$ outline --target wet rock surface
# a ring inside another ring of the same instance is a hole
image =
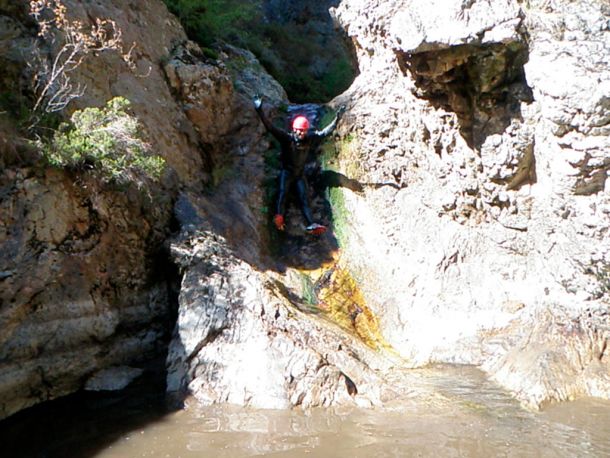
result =
[[[392,392],[381,376],[393,365],[390,359],[371,350],[356,338],[342,331],[322,317],[319,310],[300,301],[297,294],[288,291],[279,276],[256,271],[249,265],[234,257],[222,239],[210,233],[198,233],[172,243],[172,252],[184,273],[181,290],[178,322],[168,356],[168,391],[192,395],[203,404],[223,402],[269,408],[328,406],[345,404],[378,405]]]
[[[510,1],[417,5],[406,2],[345,2],[333,12],[355,43],[362,72],[350,90],[335,101],[348,104],[337,170],[363,183],[390,183],[394,186],[366,187],[364,196],[346,191],[345,253],[373,311],[380,317],[385,338],[406,358],[418,365],[436,361],[482,364],[496,380],[513,390],[518,398],[530,406],[580,395],[607,393],[608,381],[609,365],[597,349],[606,347],[609,337],[605,315],[609,305],[608,285],[604,275],[610,259],[606,157],[608,145],[605,99],[598,90],[607,84],[606,8],[598,3],[530,2],[526,5]],[[601,318],[581,322],[576,352],[558,342],[567,337],[557,323],[565,314],[576,317],[588,313]],[[537,349],[547,333],[558,337],[553,352]],[[579,381],[571,382],[561,375],[564,370]]]

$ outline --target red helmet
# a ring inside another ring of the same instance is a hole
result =
[[[296,129],[303,130],[308,130],[310,126],[310,124],[308,120],[305,116],[298,116],[293,120],[292,124],[292,128],[296,130]]]

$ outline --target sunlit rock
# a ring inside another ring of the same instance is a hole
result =
[[[607,397],[608,381],[609,365],[605,356],[609,333],[606,318],[589,320],[583,325],[577,353],[571,352],[570,338],[550,324],[565,314],[603,316],[610,302],[607,278],[610,244],[607,234],[610,206],[607,189],[609,139],[607,97],[608,73],[607,8],[595,2],[448,2],[389,2],[345,1],[333,12],[357,48],[361,73],[350,90],[336,99],[350,107],[342,125],[343,139],[359,145],[356,153],[339,147],[338,170],[364,183],[365,196],[343,191],[345,211],[342,221],[344,252],[372,310],[378,315],[383,336],[405,357],[417,365],[438,361],[480,364],[528,406],[590,394]],[[536,347],[547,336],[555,345],[552,356]],[[526,337],[534,326],[538,344]],[[513,329],[523,329],[523,341],[515,336]],[[356,170],[349,165],[356,160],[362,165]],[[573,364],[582,358],[592,364]]]
[[[257,271],[233,255],[223,239],[210,233],[200,233],[174,241],[171,251],[184,273],[181,287],[179,316],[168,356],[168,391],[181,397],[193,396],[202,404],[227,403],[266,408],[287,408],[292,406],[379,405],[391,391],[377,371],[392,367],[391,359],[375,353],[355,337],[325,321],[319,311],[294,302],[284,290],[274,285],[277,279]]]

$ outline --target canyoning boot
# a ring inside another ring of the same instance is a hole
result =
[[[284,231],[285,229],[285,223],[283,215],[280,214],[276,214],[273,219],[274,224],[278,231]]]
[[[325,226],[315,223],[312,224],[306,227],[306,231],[308,234],[315,235],[320,235],[326,232],[327,228]]]

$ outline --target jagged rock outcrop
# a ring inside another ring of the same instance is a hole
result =
[[[608,193],[609,110],[608,99],[608,6],[597,2],[520,2],[504,0],[489,2],[375,2],[347,0],[333,12],[358,50],[361,73],[350,90],[338,99],[349,104],[339,158],[341,170],[365,184],[365,197],[344,191],[345,206],[349,209],[344,240],[352,267],[373,310],[379,315],[384,336],[404,356],[419,365],[438,360],[483,365],[497,381],[513,390],[519,399],[531,405],[585,394],[610,396],[610,359],[608,352],[610,240],[607,235],[610,212]]]
[[[374,352],[361,342],[322,318],[316,309],[287,297],[280,277],[257,271],[252,266],[237,258],[221,237],[209,232],[185,233],[172,243],[172,253],[185,271],[181,287],[179,316],[175,335],[168,354],[168,390],[177,393],[190,393],[202,404],[224,402],[266,408],[308,407],[350,404],[379,405],[394,392],[381,375],[392,366],[391,360]]]
[[[211,61],[203,56],[197,45],[190,42],[176,48],[164,68],[171,86],[190,123],[192,136],[205,152],[205,157],[209,164],[210,176],[210,192],[183,192],[176,205],[177,218],[181,226],[208,224],[209,229],[221,234],[228,240],[238,256],[255,265],[259,264],[267,237],[264,231],[262,208],[266,205],[264,199],[265,190],[261,188],[265,177],[264,153],[270,144],[263,136],[265,131],[252,106],[253,94],[260,94],[272,107],[287,103],[286,93],[280,85],[268,75],[250,52],[224,45],[219,61]],[[191,215],[194,210],[202,214],[193,220]]]
[[[161,64],[186,37],[180,25],[161,2],[120,1],[99,3],[64,1],[69,20],[81,20],[86,28],[97,19],[113,18],[121,33],[125,52],[131,49],[129,66],[117,52],[109,51],[87,58],[70,76],[73,84],[87,88],[69,109],[102,105],[115,96],[123,96],[131,101],[132,114],[137,118],[154,153],[164,157],[169,167],[164,179],[147,193],[136,189],[121,189],[101,183],[86,174],[43,168],[37,150],[20,139],[18,131],[4,112],[0,114],[2,172],[0,178],[0,321],[3,331],[0,340],[0,418],[34,404],[79,390],[98,371],[117,366],[141,364],[164,353],[171,328],[170,321],[175,312],[172,297],[173,267],[161,248],[171,229],[173,204],[178,188],[201,190],[204,183],[211,181],[207,157],[183,106],[176,101]],[[2,80],[15,97],[29,94],[28,80],[36,70],[37,59],[33,57],[37,23],[28,15],[29,2],[1,2],[0,11],[1,31]],[[58,42],[52,49],[42,46],[40,56],[58,51]]]
[[[262,93],[270,108],[287,102],[283,89],[266,75],[250,53],[229,47],[219,49],[219,59],[211,59],[190,41],[160,1],[116,0],[101,3],[65,0],[70,15],[88,24],[96,18],[114,18],[127,45],[134,43],[130,64],[111,51],[86,60],[72,78],[88,88],[70,109],[101,105],[114,96],[127,96],[154,152],[166,158],[169,168],[153,199],[136,191],[120,192],[83,175],[31,167],[37,156],[28,145],[0,138],[0,226],[0,417],[84,387],[106,386],[108,374],[124,373],[115,366],[137,364],[162,350],[172,309],[171,284],[177,275],[161,253],[164,239],[174,230],[168,249],[182,276],[178,316],[168,360],[170,390],[192,395],[203,403],[226,402],[271,407],[353,404],[378,405],[400,393],[394,366],[412,367],[437,361],[480,365],[529,406],[586,394],[609,397],[609,276],[608,121],[607,6],[596,2],[438,1],[429,2],[344,0],[333,13],[356,47],[361,73],[350,90],[333,102],[349,106],[342,122],[334,180],[343,187],[341,208],[334,208],[335,233],[341,242],[340,264],[316,277],[313,288],[323,302],[304,298],[312,270],[337,257],[336,245],[287,234],[290,252],[276,257],[274,233],[267,230],[269,200],[264,182],[274,178],[263,157],[270,144],[250,103],[254,93]],[[2,83],[28,74],[21,51],[36,33],[20,9],[0,1],[0,58]],[[343,330],[330,323],[323,307],[332,308],[332,283],[348,284]],[[1,132],[17,132],[1,118]]]

